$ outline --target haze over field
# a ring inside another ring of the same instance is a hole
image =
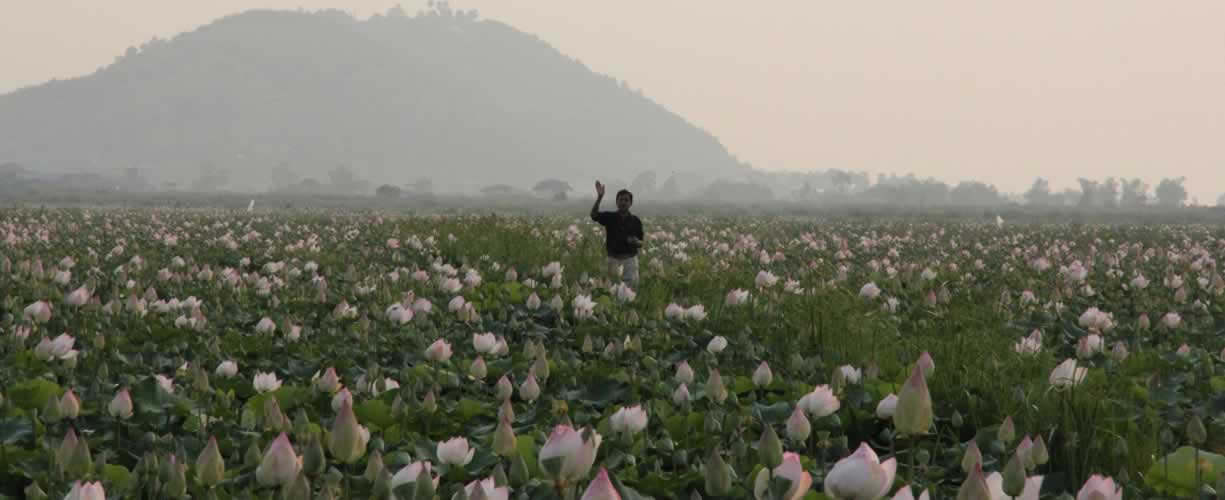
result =
[[[975,178],[1016,194],[1025,191],[1036,176],[1050,178],[1056,190],[1076,185],[1076,178],[1141,177],[1154,187],[1162,177],[1186,176],[1189,194],[1209,204],[1225,189],[1225,149],[1218,146],[1225,133],[1225,61],[1214,49],[1225,45],[1225,3],[1209,0],[1168,3],[1104,0],[996,5],[944,0],[879,8],[868,4],[787,1],[764,8],[738,2],[598,2],[467,0],[452,5],[535,35],[596,72],[610,75],[719,139],[730,155],[764,170],[823,170],[833,168],[874,173],[908,173],[950,181]],[[0,92],[91,73],[132,46],[190,31],[221,17],[252,8],[334,8],[333,2],[294,0],[183,2],[137,0],[100,3],[77,0],[11,3],[0,8]],[[395,1],[354,0],[343,5],[361,19],[395,6]],[[403,3],[410,16],[423,4]]]

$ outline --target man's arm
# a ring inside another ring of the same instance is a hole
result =
[[[596,187],[597,197],[591,209],[590,216],[593,221],[600,222],[599,211],[599,207],[605,192],[605,187],[598,179],[596,182]]]

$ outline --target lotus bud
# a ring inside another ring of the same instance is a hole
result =
[[[125,420],[129,418],[133,415],[133,405],[128,389],[123,389],[114,397],[108,406],[108,412],[111,417]]]
[[[767,467],[772,469],[779,466],[782,462],[783,458],[783,450],[781,441],[771,425],[765,425],[761,436],[758,443],[758,451],[761,462]]]
[[[221,454],[215,437],[210,437],[209,443],[197,458],[196,465],[196,471],[197,481],[204,486],[213,486],[225,479],[225,467],[224,460]]]
[[[290,427],[290,423],[287,416],[283,413],[276,398],[274,397],[268,397],[265,401],[263,406],[264,410],[263,417],[263,426],[265,430],[283,432],[287,431]]]
[[[934,372],[935,364],[933,359],[929,352],[925,351],[919,357],[917,364],[922,370],[925,378],[931,377]]]
[[[684,405],[690,401],[690,394],[687,388],[686,384],[682,383],[673,393],[672,398],[674,403],[678,405]]]
[[[514,389],[513,386],[505,374],[499,380],[495,386],[495,394],[497,399],[505,401],[509,399],[513,393]]]
[[[1036,465],[1045,465],[1049,459],[1048,450],[1042,436],[1038,435],[1031,448],[1029,454],[1031,461]]]
[[[79,441],[74,430],[75,429],[69,428],[55,455],[56,462],[62,469],[66,467],[72,455],[75,451]]]
[[[531,369],[531,370],[540,380],[547,380],[550,373],[546,355],[542,346]]]
[[[1187,424],[1186,433],[1188,441],[1193,445],[1198,446],[1204,443],[1207,437],[1205,427],[1200,417],[1196,414],[1192,414]]]
[[[165,462],[166,468],[165,475],[166,477],[163,488],[162,493],[171,498],[180,498],[186,495],[187,487],[186,473],[187,465],[178,463],[176,455],[171,455],[169,459]]]
[[[533,373],[529,373],[527,380],[519,386],[519,394],[522,399],[529,401],[534,401],[540,396],[541,390]]]
[[[788,419],[786,423],[786,434],[792,441],[803,442],[808,438],[811,432],[811,424],[802,407],[797,405]]]
[[[75,419],[79,416],[81,407],[80,401],[72,390],[68,389],[60,400],[59,403],[61,414],[63,418],[71,419]]]
[[[584,353],[590,353],[594,351],[593,341],[589,335],[585,335],[582,343],[581,350]]]
[[[299,473],[285,491],[284,496],[285,500],[312,500],[312,488],[305,474]]]
[[[510,481],[510,485],[517,488],[521,487],[529,481],[530,477],[526,461],[523,459],[522,454],[515,453],[511,460]]]
[[[437,411],[437,406],[436,397],[432,388],[424,398],[422,402],[422,407],[427,413],[431,415]]]
[[[81,436],[77,441],[75,446],[69,456],[65,468],[65,472],[71,477],[85,477],[93,471],[93,462],[91,453],[85,437]]]
[[[44,500],[48,498],[47,494],[40,487],[37,482],[33,482],[24,489],[25,498],[28,500]],[[71,492],[70,497],[71,499]]]
[[[983,462],[983,456],[975,440],[971,440],[964,453],[961,462],[962,469],[968,474],[973,471],[976,466],[980,466]]]
[[[899,392],[898,399],[893,418],[895,428],[904,435],[918,435],[925,434],[932,425],[933,417],[932,403],[922,367],[916,366],[911,375]]]
[[[718,371],[713,368],[710,372],[705,388],[706,396],[716,403],[722,404],[728,397],[728,392],[725,387]]]
[[[622,498],[613,485],[605,468],[601,467],[596,477],[588,486],[584,492],[580,500],[619,500]]]
[[[732,485],[729,467],[722,458],[718,450],[712,450],[708,459],[705,465],[705,490],[708,495],[719,497],[729,495]]]
[[[675,380],[683,384],[692,384],[694,380],[694,372],[686,361],[682,361],[677,367],[675,376]]]
[[[493,441],[493,450],[498,456],[508,457],[517,451],[517,445],[516,438],[509,420],[501,418],[496,429]]]
[[[371,453],[362,477],[371,482],[377,481],[385,470],[385,463],[380,452],[376,450]]]
[[[760,388],[765,387],[771,384],[773,380],[773,374],[767,362],[763,361],[754,372],[752,379],[756,387]]]
[[[957,500],[992,500],[991,492],[986,482],[982,469],[981,464],[976,464],[969,474],[968,478],[963,482],[958,492]]]
[[[482,357],[478,357],[469,367],[469,375],[478,380],[483,380],[487,375],[487,366]]]
[[[302,466],[301,460],[294,451],[286,433],[282,432],[270,446],[263,456],[255,473],[260,484],[267,486],[285,485],[293,481],[300,471]]]
[[[515,413],[513,407],[509,399],[504,400],[499,408],[498,416],[499,420],[506,420],[509,422],[513,422],[515,418]]]
[[[43,410],[40,415],[42,419],[45,423],[52,424],[62,420],[62,407],[60,403],[61,399],[53,396],[48,398]]]
[[[353,463],[364,455],[370,438],[370,434],[367,428],[359,425],[351,404],[346,404],[342,408],[335,420],[329,436],[328,448],[332,455],[342,463]]]
[[[1011,416],[1007,416],[1003,423],[998,427],[997,436],[999,440],[1006,444],[1010,444],[1015,439],[1016,435],[1015,425]]]
[[[1021,455],[1019,448],[1011,457],[1005,466],[1002,477],[1002,485],[1004,493],[1011,497],[1019,497],[1025,489],[1026,483],[1025,459]]]
[[[259,465],[261,461],[261,453],[257,443],[253,442],[252,443],[244,454],[243,461],[245,467],[253,467]]]

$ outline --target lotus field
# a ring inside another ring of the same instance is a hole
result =
[[[1099,226],[749,218],[649,217],[637,289],[610,280],[605,272],[602,229],[580,214],[571,217],[415,216],[367,212],[7,209],[0,215],[0,498],[107,498],[684,499],[1069,498],[1086,499],[1210,497],[1225,486],[1225,374],[1217,375],[1222,363],[1225,230],[1206,226]]]

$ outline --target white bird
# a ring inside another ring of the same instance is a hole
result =
[[[254,208],[255,203],[253,199],[252,199],[249,204],[247,208],[248,213],[249,212],[252,212]]]
[[[1004,223],[1004,219],[1001,216],[997,215],[996,219],[996,223],[997,227],[1002,227]]]

